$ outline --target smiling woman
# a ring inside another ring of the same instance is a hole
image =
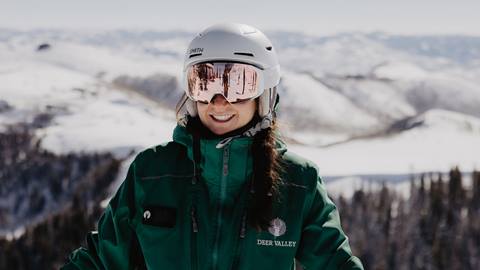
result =
[[[276,128],[276,113],[279,97],[276,89],[280,80],[280,70],[275,49],[266,36],[256,28],[240,24],[219,24],[206,29],[190,43],[185,59],[184,71],[185,93],[177,106],[177,126],[174,131],[173,141],[146,150],[139,154],[131,165],[126,178],[107,208],[98,225],[98,232],[88,235],[88,249],[77,249],[63,269],[277,269],[290,270],[296,267],[295,260],[308,269],[363,269],[360,259],[352,255],[347,237],[342,230],[337,209],[328,196],[315,164],[288,151]]]
[[[222,95],[218,94],[212,99],[212,101],[206,104],[199,102],[197,104],[198,115],[201,121],[209,130],[218,135],[222,135],[226,133],[237,129],[244,126],[252,120],[256,111],[256,100],[250,100],[233,103],[229,103]]]

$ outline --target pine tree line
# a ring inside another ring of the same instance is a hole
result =
[[[339,196],[336,201],[340,211],[343,227],[349,237],[353,252],[360,257],[366,269],[384,269],[395,270],[418,269],[426,270],[435,269],[480,269],[480,172],[473,172],[471,188],[466,189],[462,182],[462,175],[458,168],[450,170],[447,180],[440,174],[422,175],[419,181],[411,180],[410,196],[406,199],[385,185],[378,191],[357,190],[350,200]]]
[[[58,269],[66,260],[66,256],[74,249],[84,244],[85,233],[93,229],[102,211],[99,203],[108,196],[108,188],[117,175],[121,161],[114,158],[109,154],[78,154],[56,155],[40,148],[38,141],[35,141],[30,128],[25,126],[19,126],[0,134],[0,230],[7,230],[13,226],[21,227],[26,226],[25,232],[18,238],[11,240],[0,237],[0,269]],[[35,222],[35,217],[42,220]]]

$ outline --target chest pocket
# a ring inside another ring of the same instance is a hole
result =
[[[156,226],[160,227],[173,228],[176,223],[176,218],[177,212],[176,208],[161,206],[153,205],[149,205],[144,207],[142,223],[146,225]]]
[[[148,269],[185,269],[187,264],[184,260],[178,260],[178,254],[185,254],[190,247],[189,236],[190,221],[187,210],[190,203],[189,188],[189,184],[192,176],[188,175],[166,175],[142,178],[139,182],[143,194],[143,198],[141,202],[141,211],[138,216],[140,222],[136,228],[140,244],[144,254],[146,264]]]

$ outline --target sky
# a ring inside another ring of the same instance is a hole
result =
[[[80,1],[62,0],[0,0],[0,28],[11,28],[25,30],[43,28],[57,28],[99,30],[107,29],[182,30],[198,32],[212,24],[226,21],[250,24],[262,30],[275,30],[298,31],[311,34],[327,34],[358,31],[365,32],[379,31],[397,34],[463,34],[480,36],[480,0],[470,0],[447,1],[443,0],[404,0],[400,1],[380,0],[340,0],[292,1],[268,0],[216,1],[209,0],[195,1],[127,0],[84,0]]]

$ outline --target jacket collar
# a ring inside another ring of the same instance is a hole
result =
[[[197,180],[204,181],[208,188],[210,198],[214,200],[220,200],[225,204],[232,205],[236,196],[240,191],[241,187],[250,179],[253,174],[253,158],[251,154],[251,145],[253,142],[253,137],[236,137],[229,142],[225,147],[221,148],[216,147],[223,138],[200,138],[197,144],[199,149],[200,156],[195,164],[197,170],[196,174],[200,176]],[[194,152],[194,137],[185,127],[178,125],[174,130],[173,137],[174,141],[185,146],[187,150],[187,157],[195,163]]]

